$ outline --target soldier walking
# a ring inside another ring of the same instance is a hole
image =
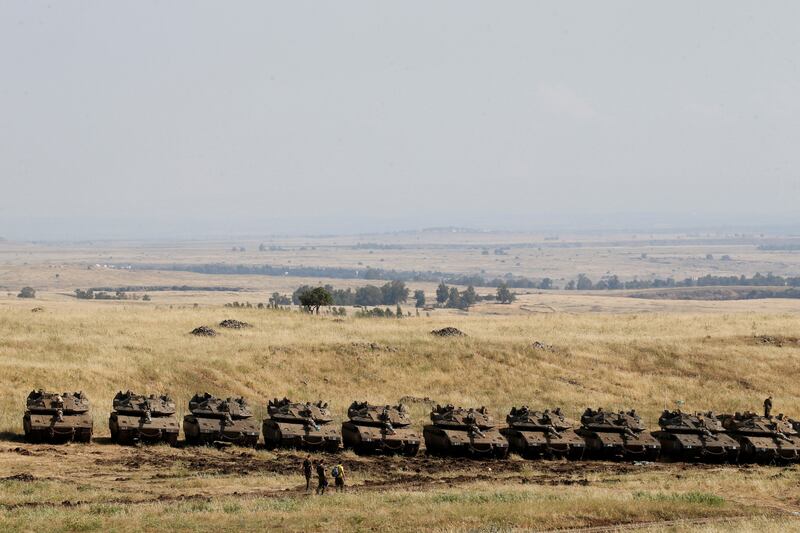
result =
[[[318,486],[316,490],[316,494],[320,495],[324,495],[325,490],[328,484],[324,464],[320,459],[316,466],[316,471],[318,479]]]
[[[345,478],[344,469],[341,464],[337,464],[334,468],[332,472],[335,481],[335,485],[337,492],[343,492],[345,485]]]
[[[770,418],[771,416],[772,402],[772,396],[769,396],[768,398],[764,400],[764,415],[766,418]]]
[[[302,466],[304,475],[306,480],[306,492],[311,490],[312,466],[311,456],[309,454],[303,462]]]

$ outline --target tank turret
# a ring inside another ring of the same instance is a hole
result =
[[[287,398],[277,399],[268,401],[267,409],[269,417],[263,421],[263,432],[267,448],[283,447],[334,452],[339,450],[342,440],[341,434],[333,423],[333,417],[328,408],[328,404],[321,401],[314,403],[293,402]]]
[[[578,431],[579,435],[583,437],[586,443],[586,454],[591,457],[608,459],[641,460],[653,461],[658,458],[660,451],[660,444],[658,440],[646,431],[644,424],[634,410],[614,412],[606,412],[601,409],[595,410],[587,408],[581,418],[581,427]]]
[[[507,439],[511,450],[527,458],[566,458],[574,460],[582,457],[585,447],[585,440],[576,433],[576,423],[566,417],[560,409],[539,411],[529,409],[526,405],[519,408],[513,407],[506,418],[508,426],[499,430]]]
[[[112,403],[113,410],[109,418],[109,424],[112,440],[120,444],[130,444],[139,442],[148,443],[165,442],[173,446],[177,443],[179,428],[175,402],[167,395],[139,395],[130,391],[124,392],[120,391],[115,396]]]
[[[750,462],[769,463],[776,462],[785,463],[798,462],[800,458],[800,437],[797,430],[788,419],[781,414],[777,416],[766,417],[750,412],[726,414],[718,417],[728,434],[738,441],[741,447],[739,458],[739,462]]]
[[[245,446],[255,446],[259,438],[259,428],[246,400],[241,397],[230,397],[224,400],[213,396],[208,393],[195,395],[189,402],[190,414],[185,415],[183,424],[186,441],[191,444],[208,443],[219,441],[239,444]]]
[[[485,457],[504,458],[508,452],[508,442],[496,427],[494,421],[485,407],[476,408],[463,408],[450,405],[443,406],[437,405],[430,414],[432,424],[425,426],[423,432],[427,453],[434,455],[464,455],[478,457]]]
[[[662,455],[668,458],[685,461],[720,462],[736,462],[740,447],[737,441],[727,434],[720,420],[711,412],[693,414],[676,411],[665,410],[659,418],[660,431],[653,432],[653,436],[659,440],[662,450]]]
[[[48,392],[41,390],[34,390],[28,395],[26,403],[26,410],[23,417],[23,426],[26,439],[30,442],[40,442],[61,443],[71,441],[89,443],[92,437],[93,425],[90,402],[83,392],[66,392],[62,394]]]
[[[417,454],[421,440],[418,432],[411,427],[412,421],[404,405],[373,405],[366,402],[353,401],[348,410],[348,420],[342,424],[342,433],[345,447],[353,448],[356,453],[360,454],[377,453],[398,454],[413,456]]]

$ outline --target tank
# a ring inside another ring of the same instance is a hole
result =
[[[640,418],[634,411],[605,412],[601,409],[595,410],[587,409],[581,417],[581,427],[578,431],[579,435],[583,437],[586,443],[586,456],[593,458],[619,460],[639,460],[652,461],[658,458],[660,451],[660,442],[647,431]]]
[[[245,399],[241,397],[230,397],[224,400],[206,393],[195,395],[189,402],[190,414],[185,415],[183,423],[184,432],[187,443],[194,444],[206,444],[219,441],[237,444],[244,446],[255,446],[259,438],[259,430],[257,422]]]
[[[24,431],[26,440],[32,442],[62,443],[71,441],[87,443],[91,440],[93,429],[93,422],[90,402],[83,392],[66,392],[62,394],[48,392],[41,390],[34,390],[28,395],[23,420]]]
[[[740,447],[737,441],[727,434],[719,419],[711,412],[693,414],[676,411],[665,410],[659,418],[660,431],[653,432],[653,436],[657,438],[661,444],[662,456],[676,460],[695,462],[737,462]]]
[[[531,410],[526,405],[519,408],[513,407],[506,418],[508,426],[499,430],[509,442],[510,450],[515,452],[526,458],[566,458],[572,460],[580,459],[583,455],[585,447],[585,441],[576,431],[576,423],[566,417],[559,408],[541,411]]]
[[[371,405],[367,402],[361,402],[353,401],[348,410],[348,420],[342,424],[342,434],[345,447],[351,448],[358,454],[370,454],[374,453],[397,454],[408,456],[415,456],[419,449],[421,440],[418,432],[411,427],[412,421],[404,404],[390,406]]]
[[[778,463],[784,463],[797,462],[800,457],[800,438],[797,430],[783,414],[769,418],[750,412],[721,415],[718,417],[728,434],[738,441],[741,448],[739,456],[739,462]]]
[[[267,409],[269,417],[264,420],[262,427],[267,448],[284,447],[311,450],[321,450],[329,452],[337,452],[340,448],[342,441],[341,434],[333,423],[333,417],[328,408],[328,404],[320,401],[316,403],[309,403],[293,402],[287,398],[281,399],[275,399],[268,402]]]
[[[179,428],[175,403],[169,396],[152,394],[148,396],[136,394],[130,391],[124,392],[120,391],[115,396],[112,403],[112,411],[109,418],[109,426],[112,440],[118,444],[151,443],[165,442],[174,447],[177,443]]]
[[[465,456],[489,458],[505,458],[508,453],[508,442],[496,427],[494,421],[485,407],[467,409],[450,405],[443,406],[438,405],[431,411],[430,418],[433,423],[425,426],[423,432],[427,453],[432,455]]]

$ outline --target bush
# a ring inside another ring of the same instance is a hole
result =
[[[35,298],[36,291],[31,287],[23,287],[17,296],[19,298]]]

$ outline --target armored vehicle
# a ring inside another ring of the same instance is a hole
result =
[[[581,427],[578,432],[586,441],[586,456],[607,459],[640,460],[652,461],[658,458],[660,451],[660,442],[647,432],[640,418],[634,411],[606,412],[601,409],[595,410],[587,409],[581,417]]]
[[[377,453],[398,454],[409,456],[415,456],[419,449],[421,440],[418,432],[411,427],[412,421],[404,405],[387,406],[372,405],[366,402],[360,402],[354,401],[348,409],[348,420],[342,424],[342,433],[345,447],[353,448],[356,453],[361,454]]]
[[[92,437],[93,425],[90,402],[83,392],[66,392],[62,394],[48,392],[41,390],[34,390],[28,395],[23,420],[24,431],[26,439],[30,442],[40,442],[61,443],[71,441],[89,443]]]
[[[338,451],[342,441],[341,434],[333,423],[333,417],[328,408],[328,404],[320,401],[316,403],[305,403],[293,402],[287,398],[281,399],[276,399],[268,401],[267,409],[269,417],[263,421],[263,432],[267,448],[283,447],[334,452]]]
[[[723,426],[732,437],[738,441],[741,447],[739,458],[740,462],[779,463],[796,462],[800,459],[800,436],[789,420],[782,415],[767,418],[751,412],[745,412],[732,415],[720,415],[719,418]]]
[[[428,454],[434,455],[463,455],[476,457],[497,458],[505,458],[508,453],[508,442],[495,426],[495,423],[485,407],[467,409],[448,405],[444,406],[438,405],[431,411],[430,418],[433,423],[424,427],[423,434]]]
[[[513,407],[506,418],[508,426],[499,430],[509,442],[510,450],[515,452],[526,458],[565,458],[574,460],[582,458],[585,447],[585,441],[575,430],[576,424],[564,416],[560,409],[539,411],[531,410],[526,405],[519,408]]]
[[[740,446],[737,441],[727,434],[720,421],[712,412],[691,414],[682,412],[665,410],[659,418],[660,430],[652,433],[660,442],[663,456],[673,459],[685,461],[724,462],[735,462],[738,458]]]
[[[113,410],[109,418],[109,424],[112,440],[120,444],[129,444],[139,442],[150,443],[165,442],[173,446],[177,443],[179,428],[175,403],[170,397],[165,395],[157,396],[153,394],[148,396],[136,394],[130,391],[124,393],[120,391],[115,396],[112,403]]]
[[[245,399],[241,397],[223,399],[217,398],[207,393],[195,395],[189,402],[190,414],[185,415],[183,423],[184,432],[187,443],[194,444],[206,444],[218,441],[239,444],[245,446],[255,446],[259,438],[259,430],[257,422]]]

